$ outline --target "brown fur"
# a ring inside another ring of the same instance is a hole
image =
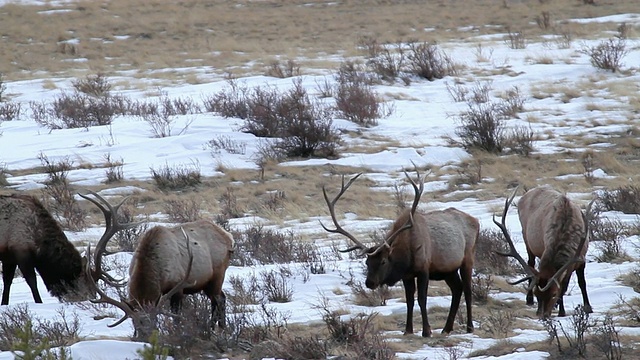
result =
[[[86,281],[91,281],[84,271],[83,261],[80,254],[68,240],[62,229],[38,199],[32,196],[16,194],[14,195],[0,195],[0,260],[3,265],[3,278],[4,286],[2,298],[2,305],[8,304],[11,284],[18,266],[31,290],[35,302],[42,303],[37,287],[35,270],[37,270],[51,295],[63,299],[70,300],[87,299],[91,294],[87,285]]]
[[[422,336],[431,336],[431,328],[428,321],[426,307],[427,292],[429,280],[445,280],[452,293],[452,301],[447,321],[442,332],[447,333],[451,332],[463,291],[467,308],[467,332],[473,332],[471,288],[471,278],[474,261],[476,241],[479,233],[479,223],[477,219],[452,207],[444,210],[427,212],[416,211],[413,217],[413,226],[399,234],[388,247],[383,244],[368,249],[366,286],[373,289],[383,284],[393,285],[402,279],[407,303],[407,316],[405,334],[413,334],[413,308],[416,288],[418,293],[418,303],[421,309],[423,327]],[[389,233],[390,235],[405,224],[409,218],[410,210],[406,210],[395,222]]]
[[[528,265],[535,270],[535,263],[536,257],[540,259],[538,267],[538,286],[527,293],[527,304],[532,305],[534,294],[538,301],[538,307],[537,314],[544,318],[549,317],[556,302],[559,306],[558,316],[565,316],[563,297],[573,272],[576,270],[586,312],[591,312],[591,307],[588,299],[584,274],[585,262],[581,262],[569,267],[560,277],[561,288],[554,284],[545,292],[540,291],[555,273],[573,258],[582,239],[586,236],[586,226],[581,208],[561,193],[549,187],[539,187],[528,191],[521,198],[518,203],[518,214],[522,227],[522,231],[528,255]],[[588,239],[579,255],[584,257],[588,249]]]
[[[233,238],[229,233],[210,221],[202,220],[194,222],[186,223],[173,227],[155,226],[142,235],[130,266],[129,295],[135,305],[155,305],[162,295],[168,292],[184,279],[188,285],[171,297],[172,308],[177,312],[183,294],[203,292],[211,299],[213,322],[217,321],[220,326],[224,326],[224,304],[225,298],[222,287],[234,245]],[[194,255],[191,271],[187,274],[189,259],[189,251]],[[182,228],[189,238],[189,248],[188,250]]]

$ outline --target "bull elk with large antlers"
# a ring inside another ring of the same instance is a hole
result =
[[[563,194],[549,187],[543,186],[527,191],[517,203],[518,213],[529,261],[524,260],[516,250],[505,224],[505,218],[509,207],[517,193],[518,187],[505,202],[501,222],[496,221],[494,216],[493,222],[502,230],[510,249],[510,253],[500,253],[501,255],[515,258],[527,273],[526,277],[510,284],[516,284],[529,280],[526,299],[528,305],[533,305],[533,294],[538,299],[537,315],[541,318],[548,318],[557,302],[559,307],[558,316],[566,316],[563,299],[573,272],[576,272],[586,313],[592,312],[587,293],[585,277],[585,257],[589,243],[589,221],[591,214],[591,207],[595,199],[588,204],[585,214],[579,207]],[[536,258],[540,259],[537,270],[535,266]]]
[[[384,284],[391,286],[402,280],[404,286],[407,306],[405,334],[413,334],[413,311],[416,289],[422,320],[422,337],[431,337],[431,329],[427,315],[427,292],[429,280],[444,280],[451,290],[452,298],[448,317],[442,333],[452,332],[455,317],[459,307],[462,293],[464,292],[467,312],[467,332],[473,332],[472,312],[471,283],[476,241],[479,233],[479,221],[472,216],[453,208],[443,210],[424,212],[417,210],[424,187],[424,180],[418,172],[419,184],[418,186],[405,171],[406,176],[414,189],[415,195],[411,209],[404,210],[395,221],[382,243],[369,247],[365,246],[352,235],[342,228],[336,218],[334,205],[361,174],[356,175],[345,185],[343,176],[341,189],[334,199],[330,200],[324,187],[322,191],[336,229],[330,229],[321,224],[326,231],[341,234],[350,239],[355,245],[342,251],[360,250],[362,254],[366,254],[367,275],[365,285],[372,290]]]
[[[83,257],[68,239],[60,226],[37,198],[29,195],[16,194],[0,196],[0,260],[3,266],[3,284],[2,305],[8,305],[11,286],[17,266],[20,269],[32,293],[35,302],[41,304],[42,300],[37,288],[36,275],[37,270],[51,295],[66,301],[86,300],[94,295],[95,282],[101,279],[112,282],[112,278],[95,269],[85,272],[85,267],[89,265],[89,255]],[[90,192],[98,201],[86,195],[80,195],[97,205],[104,214],[107,224],[105,231],[98,243],[93,262],[99,270],[101,265],[107,242],[118,231],[138,224],[121,224],[116,221],[118,209],[126,199],[116,206],[112,206],[103,198],[94,192]]]
[[[109,296],[100,289],[95,289],[101,297],[94,302],[111,304],[121,309],[126,315],[109,327],[116,326],[128,318],[132,318],[138,337],[145,339],[147,334],[138,332],[148,330],[149,320],[145,318],[151,310],[161,312],[160,308],[168,300],[174,313],[179,311],[183,295],[204,292],[211,302],[211,314],[212,328],[216,323],[221,327],[225,327],[225,296],[222,287],[233,250],[234,242],[232,235],[217,225],[207,220],[194,221],[173,227],[157,226],[150,229],[141,236],[129,268],[129,281],[128,285],[129,299],[117,300]]]

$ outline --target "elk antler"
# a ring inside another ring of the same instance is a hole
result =
[[[135,324],[140,322],[140,314],[136,312],[134,308],[126,301],[120,300],[116,300],[108,295],[96,284],[94,284],[94,290],[99,294],[99,298],[90,300],[93,303],[106,303],[117,307],[123,311],[125,315],[115,322],[106,326],[113,327],[117,326],[129,318],[133,319]],[[175,285],[171,290],[158,298],[153,306],[155,309],[159,309],[163,306],[165,302],[178,292],[186,287],[195,285],[195,283],[191,284],[186,282],[191,273],[193,261],[193,254],[190,248],[190,243],[188,235],[185,232],[183,228],[181,228],[183,234],[185,238],[187,250],[189,255],[188,263],[185,275],[182,280]],[[88,263],[86,268],[87,274],[93,274]]]
[[[360,173],[350,179],[345,186],[345,178],[343,174],[342,179],[342,183],[340,192],[336,196],[333,200],[329,200],[326,190],[325,186],[322,187],[324,197],[329,209],[332,220],[336,228],[332,229],[328,228],[320,221],[320,223],[324,230],[331,233],[336,233],[344,235],[357,245],[355,245],[349,248],[342,250],[338,250],[341,252],[349,252],[354,250],[359,249],[364,253],[368,248],[359,241],[351,234],[342,228],[336,218],[335,211],[334,207],[336,203],[340,198],[352,184],[362,173]]]
[[[416,173],[419,180],[419,187],[405,170],[404,173],[407,178],[411,184],[414,190],[414,199],[411,210],[409,214],[409,218],[405,224],[387,237],[384,243],[390,246],[392,242],[399,233],[412,227],[413,225],[413,217],[417,208],[422,194],[424,190],[424,182],[429,173],[425,174],[422,178],[416,166]]]
[[[112,277],[112,276],[101,271],[102,267],[102,259],[104,255],[108,241],[119,231],[128,229],[139,225],[143,222],[127,223],[119,223],[117,213],[120,208],[129,197],[125,197],[120,203],[114,206],[97,193],[90,190],[86,190],[89,194],[93,195],[96,199],[80,193],[78,195],[96,205],[102,212],[105,218],[106,226],[105,231],[96,245],[96,249],[93,260],[95,267],[91,274],[92,277],[95,281],[102,280],[116,286],[120,282]],[[88,261],[90,258],[90,250],[88,247],[87,255]]]
[[[589,225],[592,216],[591,209],[593,204],[597,198],[593,198],[589,203],[584,214],[582,214],[584,224],[585,228],[584,236],[582,237],[580,242],[573,257],[564,265],[559,269],[556,272],[544,287],[539,290],[543,292],[548,290],[554,282],[560,288],[558,277],[562,274],[571,266],[579,262],[585,261],[580,255],[583,248],[588,242],[590,230]]]
[[[532,280],[528,290],[532,289],[538,282],[538,278],[536,273],[520,255],[517,251],[506,227],[506,216],[509,208],[519,188],[518,186],[516,188],[510,197],[505,200],[505,205],[502,213],[501,222],[498,222],[495,218],[495,213],[493,216],[493,221],[502,231],[509,246],[509,252],[507,253],[496,251],[496,253],[502,256],[512,257],[518,261],[528,275],[524,278],[513,282],[508,282],[509,284],[514,285],[521,283],[527,280]]]

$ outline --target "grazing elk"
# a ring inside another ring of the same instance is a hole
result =
[[[73,301],[86,300],[94,295],[95,282],[100,279],[113,282],[113,278],[94,269],[85,273],[85,267],[89,265],[89,255],[83,257],[68,240],[61,227],[38,199],[29,194],[0,195],[0,260],[3,266],[3,284],[2,305],[8,305],[11,285],[15,274],[16,266],[20,269],[32,293],[35,303],[43,303],[37,288],[36,274],[37,270],[51,295],[65,301]],[[85,195],[80,195],[97,205],[103,213],[107,222],[105,232],[99,240],[93,263],[100,269],[107,242],[118,231],[138,224],[120,224],[116,222],[117,211],[126,199],[114,207],[96,193],[89,192],[99,200],[97,201]]]
[[[231,234],[212,222],[205,220],[200,220],[173,227],[157,226],[150,229],[141,236],[129,268],[129,299],[122,301],[115,300],[99,289],[100,298],[94,302],[108,303],[120,308],[125,314],[122,318],[110,326],[115,326],[132,317],[136,330],[146,330],[140,310],[158,309],[168,299],[175,314],[179,309],[183,295],[204,292],[211,302],[211,314],[212,328],[217,323],[222,329],[225,325],[225,295],[222,290],[225,274],[230,262],[230,257],[233,252],[234,241]],[[143,339],[146,335],[139,334]]]
[[[516,284],[529,280],[527,292],[527,305],[533,305],[533,295],[537,297],[538,305],[536,314],[542,319],[549,318],[556,303],[559,307],[558,316],[566,316],[563,299],[573,272],[576,272],[586,313],[592,312],[587,293],[585,277],[585,257],[589,243],[589,219],[594,199],[588,205],[585,213],[574,203],[563,194],[549,187],[543,186],[527,191],[518,202],[517,208],[529,262],[524,261],[515,248],[505,224],[505,217],[518,189],[517,187],[513,193],[505,202],[501,224],[494,219],[494,223],[502,230],[510,249],[510,253],[499,253],[504,256],[511,256],[519,262],[527,274],[526,278],[510,283]],[[535,266],[536,258],[540,259],[537,270]]]
[[[413,334],[413,312],[415,292],[417,288],[422,320],[422,337],[431,337],[431,328],[428,321],[426,303],[429,280],[444,280],[451,290],[452,298],[448,317],[442,333],[452,332],[455,317],[459,307],[462,293],[464,292],[467,312],[466,332],[473,332],[471,288],[471,280],[475,251],[475,246],[479,231],[479,220],[463,212],[453,208],[443,210],[426,212],[417,211],[418,204],[424,188],[424,179],[418,174],[420,185],[416,184],[406,172],[405,173],[415,191],[412,207],[399,215],[382,243],[368,248],[340,226],[336,218],[334,206],[338,200],[361,174],[356,175],[345,185],[343,176],[341,189],[334,199],[330,201],[324,186],[322,191],[336,229],[330,229],[321,224],[326,231],[341,234],[350,239],[355,245],[341,252],[357,250],[366,255],[367,275],[365,285],[372,290],[382,285],[393,285],[402,280],[404,286],[407,306],[405,334]]]

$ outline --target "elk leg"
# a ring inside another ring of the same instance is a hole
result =
[[[17,265],[12,263],[4,262],[3,265],[3,281],[4,285],[1,305],[9,305],[9,299],[10,289],[15,273],[16,267]]]
[[[23,276],[31,291],[35,302],[38,303],[42,303],[42,300],[39,294],[37,287],[37,279],[35,269],[33,266],[25,265],[19,265],[19,267],[23,275]]]
[[[180,313],[181,309],[183,294],[183,293],[179,291],[170,298],[170,306],[172,313],[176,314]]]
[[[472,333],[474,329],[472,317],[472,278],[472,266],[466,264],[468,263],[463,263],[460,269],[465,300],[467,313],[467,333]]]
[[[405,291],[405,295],[407,308],[406,321],[405,330],[404,334],[406,335],[413,334],[413,311],[415,299],[415,291],[416,287],[415,283],[415,279],[411,278],[412,279],[404,279],[403,283]]]
[[[419,273],[417,276],[417,290],[418,304],[420,308],[423,327],[422,334],[423,337],[430,337],[432,333],[430,325],[428,321],[427,312],[427,307],[426,303],[427,299],[427,291],[429,279],[428,274],[424,273]]]
[[[212,326],[217,322],[218,326],[222,329],[224,329],[226,325],[225,313],[226,307],[226,295],[222,290],[219,295],[214,296],[214,300],[212,302]]]
[[[449,334],[453,329],[453,325],[459,306],[463,290],[463,285],[460,277],[457,271],[454,271],[446,276],[444,280],[451,290],[452,294],[452,298],[449,312],[445,326],[442,331],[443,334]]]
[[[582,263],[576,270],[576,274],[578,279],[578,283],[582,294],[584,307],[584,311],[587,313],[593,313],[592,308],[589,301],[586,287],[585,270],[586,264]]]
[[[527,247],[528,259],[528,260],[527,264],[533,269],[535,269],[535,262],[536,258],[535,256]],[[527,291],[526,300],[526,305],[531,306],[534,304],[533,293],[533,289]],[[529,279],[528,283],[530,288],[531,283],[532,279]]]

